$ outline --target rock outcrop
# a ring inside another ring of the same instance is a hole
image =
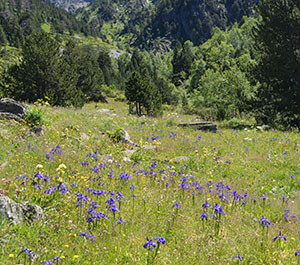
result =
[[[0,219],[6,219],[14,224],[21,224],[25,222],[27,222],[31,223],[35,221],[42,220],[44,219],[44,216],[43,211],[40,206],[33,204],[24,204],[18,203],[6,196],[0,195]]]
[[[178,124],[178,126],[183,127],[190,127],[199,130],[209,131],[216,132],[217,130],[217,125],[211,122],[194,122],[190,123],[182,123]]]
[[[0,100],[0,119],[14,119],[18,121],[21,121],[24,116],[26,112],[26,107],[12,99],[8,98],[3,98],[1,99]]]
[[[131,142],[130,137],[127,131],[123,129],[122,129],[119,131],[120,135],[120,139],[119,139],[121,143],[124,143],[132,146],[138,148],[140,148],[140,146],[132,141]]]

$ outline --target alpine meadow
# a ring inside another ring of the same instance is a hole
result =
[[[0,0],[0,265],[80,265],[106,265],[123,264],[142,265],[178,264],[197,265],[224,264],[283,265],[300,265],[300,0],[26,0],[25,0]]]

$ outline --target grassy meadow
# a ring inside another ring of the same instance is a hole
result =
[[[158,119],[130,116],[125,103],[113,102],[106,104],[89,104],[78,110],[73,109],[41,107],[48,122],[43,136],[30,135],[28,126],[11,121],[0,121],[0,189],[15,201],[35,203],[44,208],[45,221],[31,224],[13,225],[4,220],[0,220],[0,264],[197,264],[300,264],[300,134],[296,132],[219,129],[217,133],[198,131],[193,129],[176,127],[176,123],[194,120],[195,116],[182,115],[175,111],[165,111],[164,116]],[[134,152],[128,160],[123,152],[134,147],[113,141],[112,136],[120,127],[127,130],[132,140],[142,147]],[[105,114],[101,109],[111,109],[111,114]],[[17,255],[27,247],[27,252]]]

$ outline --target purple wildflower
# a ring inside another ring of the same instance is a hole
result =
[[[264,195],[259,199],[263,199],[261,200],[265,201],[269,198],[268,197]]]
[[[116,220],[116,224],[119,224],[126,223],[126,221],[121,219],[121,217],[120,217]]]
[[[156,245],[154,241],[149,239],[147,236],[146,240],[147,239],[146,243],[142,246],[146,249],[148,249],[152,250],[156,248]]]
[[[233,256],[232,259],[237,258],[242,262],[243,258],[243,256],[241,256],[238,254],[237,256]]]
[[[62,258],[60,257],[56,256],[53,258],[53,262],[57,261],[58,263],[58,260],[62,260]]]
[[[25,248],[23,250],[19,252],[18,257],[23,253],[27,254],[30,258],[33,258],[36,254],[36,253],[29,249]]]
[[[265,227],[266,226],[267,227],[271,225],[271,221],[266,218],[267,217],[261,216],[263,217],[259,219],[258,222],[260,224]]]
[[[202,205],[203,208],[206,208],[211,206],[211,204],[207,201],[205,201]]]
[[[158,245],[160,243],[164,245],[166,242],[165,238],[160,236],[160,233],[159,236],[154,238],[154,239],[157,243]]]
[[[217,212],[220,216],[221,214],[225,215],[225,212],[223,210],[221,205],[219,206],[216,202],[215,207],[215,209],[214,210],[217,215]]]
[[[282,241],[286,241],[286,237],[282,236],[281,233],[281,231],[277,236],[273,238],[273,242],[274,242],[278,239],[276,238],[280,238],[284,240]]]
[[[48,260],[49,261],[46,261],[42,264],[45,265],[53,265],[53,263]]]
[[[91,230],[86,231],[88,232],[83,232],[79,234],[79,236],[83,236],[87,238],[86,239],[92,238],[91,239],[91,241],[94,242],[95,240],[95,236],[93,235]]]
[[[178,203],[175,203],[175,205],[174,203],[172,207],[174,207],[172,208],[177,207],[179,209],[181,209],[181,205]]]
[[[205,218],[207,220],[209,214],[205,211],[203,211],[203,212],[200,216],[201,220],[203,221]]]

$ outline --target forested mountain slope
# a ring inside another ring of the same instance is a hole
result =
[[[42,30],[42,27],[45,31],[63,33],[68,32],[72,34],[74,32],[81,32],[87,35],[98,35],[97,29],[90,27],[83,22],[79,22],[74,16],[66,11],[46,2],[42,0],[1,0],[0,5],[0,44],[10,43],[11,45],[18,46],[22,43],[25,36],[29,35],[33,32],[37,32]]]
[[[80,8],[82,8],[88,5],[93,0],[47,0],[52,3],[56,6],[60,8],[62,8],[68,11],[73,12],[77,9]]]
[[[136,41],[137,45],[149,48],[157,38],[164,38],[171,41],[178,40],[182,42],[190,40],[195,44],[201,43],[207,40],[210,36],[211,29],[214,27],[219,27],[220,29],[224,29],[235,22],[239,22],[244,15],[249,16],[254,14],[253,5],[259,1],[257,0],[210,0],[206,1],[202,0],[159,0],[156,5],[156,10],[153,14],[150,21],[147,25],[141,32]]]

